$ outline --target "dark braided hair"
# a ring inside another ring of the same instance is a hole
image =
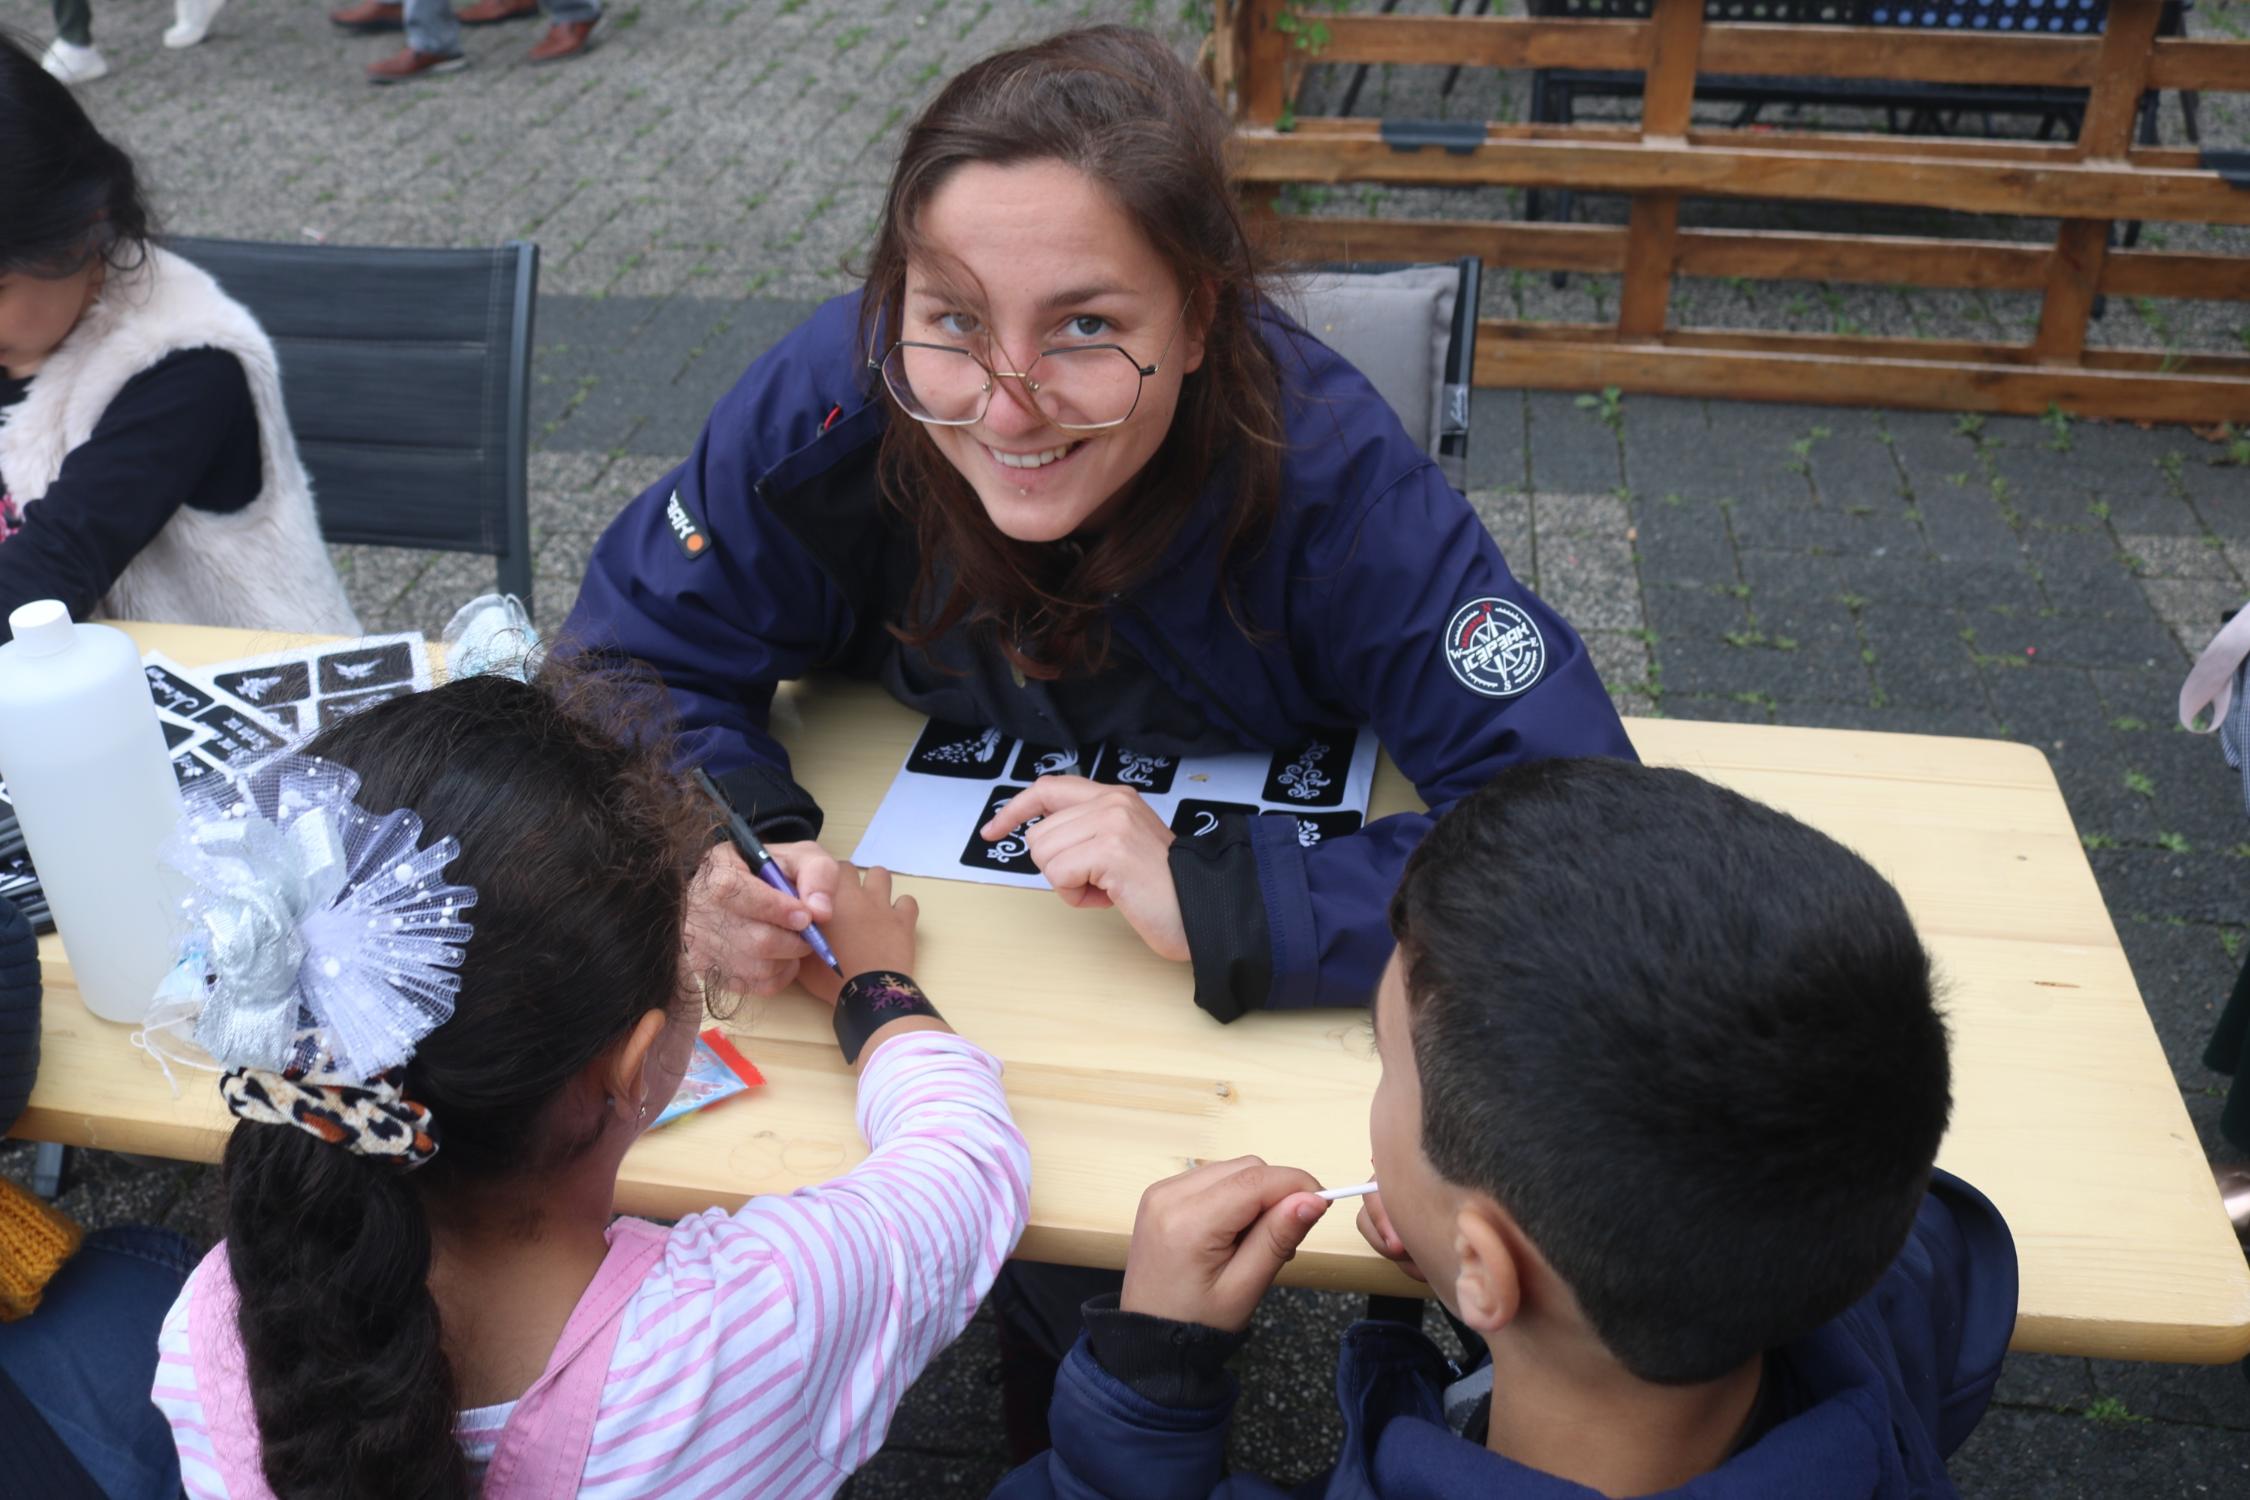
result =
[[[535,1225],[538,1181],[592,1145],[599,1131],[572,1139],[551,1124],[549,1106],[568,1083],[623,1038],[648,1011],[684,1006],[680,952],[687,888],[710,823],[668,769],[668,751],[644,726],[665,722],[661,698],[550,667],[531,685],[484,675],[394,700],[323,729],[305,748],[360,775],[359,805],[379,813],[406,806],[421,815],[426,839],[451,834],[461,845],[445,876],[478,891],[454,1014],[421,1042],[406,1070],[405,1095],[431,1108],[441,1150],[411,1175],[287,1127],[238,1124],[226,1148],[227,1246],[268,1485],[281,1500],[468,1496],[465,1462],[453,1435],[458,1389],[442,1347],[439,1311],[426,1286],[433,1256],[427,1202],[499,1207]]]
[[[34,54],[13,34],[0,30],[0,274],[18,273],[43,278],[71,276],[99,255],[120,271],[140,263],[151,232],[150,215],[129,156],[98,131],[69,87],[43,70]]]

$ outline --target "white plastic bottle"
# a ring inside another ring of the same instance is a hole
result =
[[[0,646],[0,768],[81,994],[94,1014],[112,1021],[135,1022],[146,1016],[156,986],[172,966],[172,888],[160,875],[158,851],[178,821],[182,804],[138,650],[123,632],[96,624],[74,624],[60,601],[24,604],[8,616],[14,641]]]

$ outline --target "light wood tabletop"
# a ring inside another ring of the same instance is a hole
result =
[[[2250,1276],[2051,770],[2037,750],[2007,742],[1662,720],[1626,721],[1646,760],[1685,767],[1802,817],[1863,853],[1900,887],[1944,975],[1954,1042],[1956,1107],[1941,1162],[1991,1195],[2013,1228],[2022,1263],[2019,1350],[2211,1363],[2250,1353]],[[1193,1161],[1255,1153],[1345,1184],[1367,1176],[1366,1108],[1377,1070],[1363,1012],[1257,1013],[1222,1027],[1192,1005],[1187,968],[1152,957],[1113,911],[1073,911],[1046,893],[915,878],[900,883],[922,903],[918,975],[955,1027],[1005,1060],[1008,1094],[1035,1153],[1027,1259],[1121,1266],[1141,1189]],[[837,1056],[824,1005],[798,992],[742,1002],[728,1025],[769,1083],[648,1136],[625,1159],[619,1209],[663,1218],[820,1181],[860,1160],[851,1078]],[[215,1161],[230,1123],[206,1075],[188,1075],[178,1097],[124,1027],[96,1020],[78,1001],[59,942],[42,942],[48,989],[40,1080],[16,1134],[114,1150]],[[921,721],[868,685],[814,679],[782,691],[775,718],[800,780],[827,808],[826,845],[849,853]],[[1292,1284],[1387,1293],[1419,1290],[1364,1247],[1345,1211],[1323,1222],[1282,1278]],[[140,642],[193,665],[276,648],[277,637],[170,626],[129,626]],[[1375,815],[1416,806],[1411,787],[1384,761],[1375,785]]]

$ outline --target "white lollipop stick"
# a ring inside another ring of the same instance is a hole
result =
[[[1335,1201],[1346,1198],[1363,1196],[1377,1190],[1378,1184],[1372,1180],[1355,1185],[1321,1189],[1316,1195],[1324,1200]]]

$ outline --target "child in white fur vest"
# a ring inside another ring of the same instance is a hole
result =
[[[98,133],[69,91],[12,41],[0,37],[0,615],[36,598],[60,598],[78,619],[95,615],[300,632],[357,633],[358,626],[323,546],[307,478],[288,426],[273,349],[253,318],[203,271],[149,241],[148,217],[129,157]]]

